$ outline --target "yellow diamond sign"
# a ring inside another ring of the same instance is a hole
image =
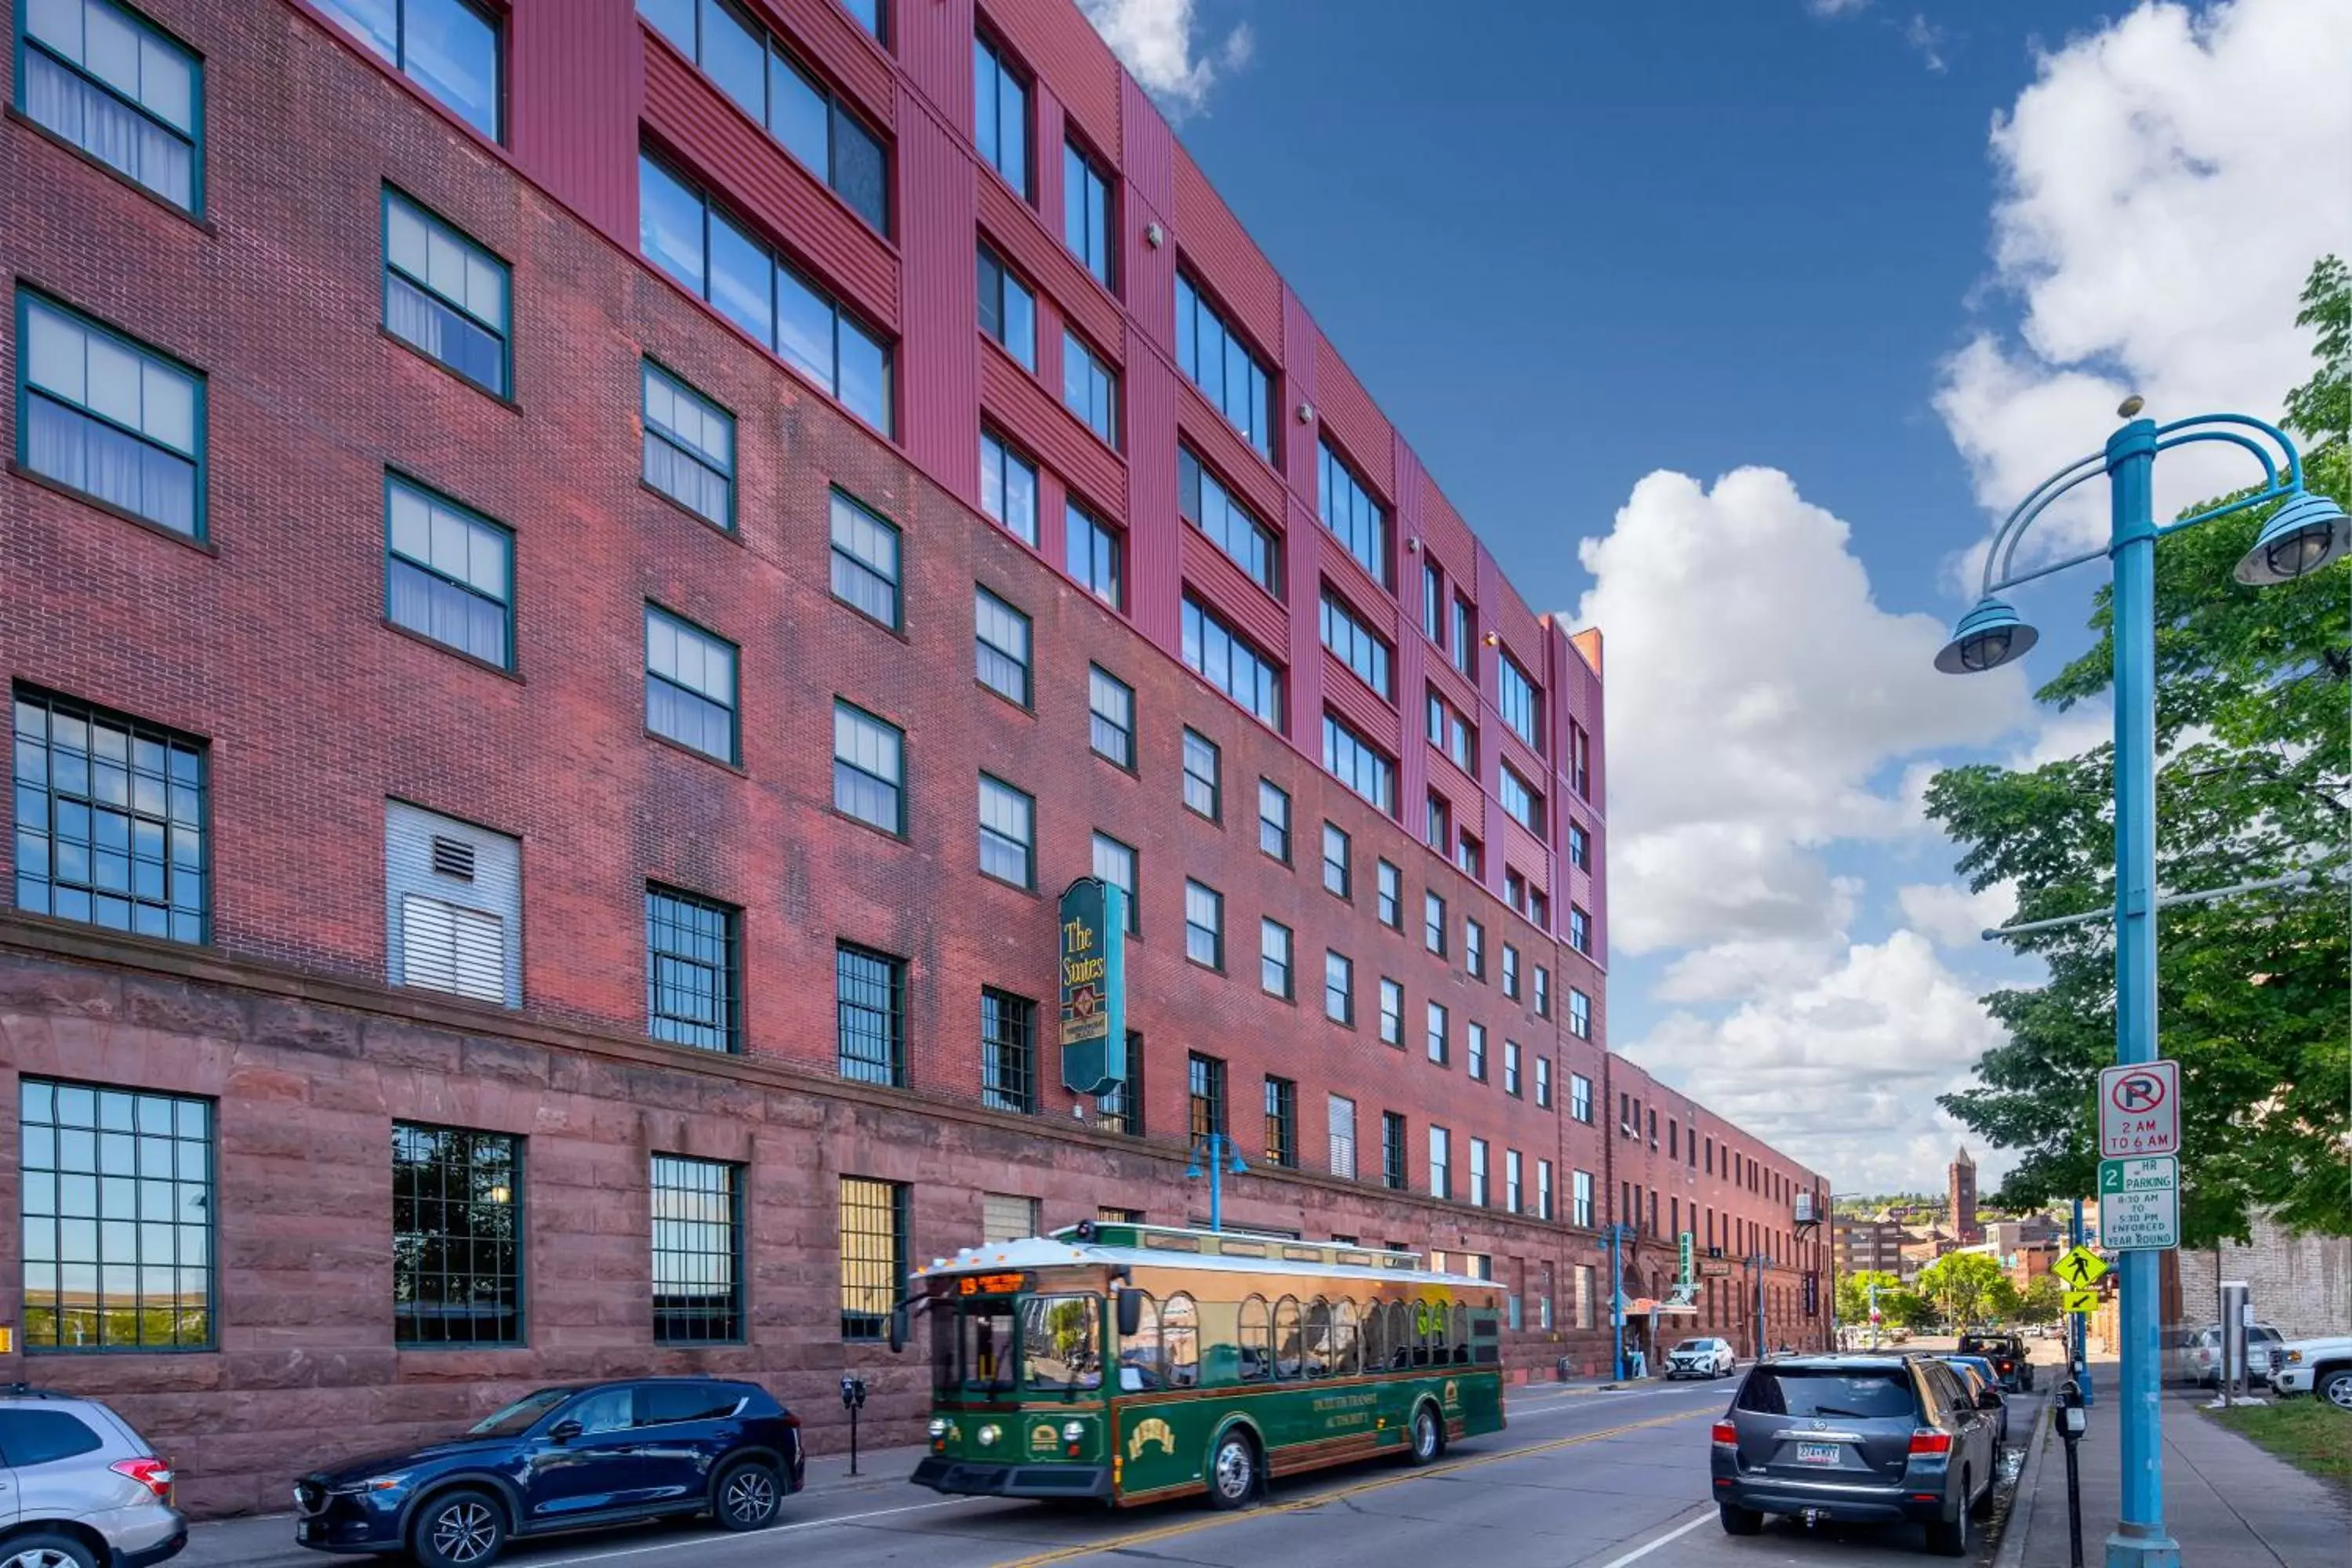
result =
[[[2108,1271],[2108,1265],[2095,1253],[2084,1247],[2076,1246],[2060,1257],[2053,1266],[2053,1271],[2063,1283],[2078,1291],[2093,1285]]]
[[[2072,1289],[2062,1292],[2062,1308],[2064,1312],[2070,1314],[2088,1314],[2095,1311],[2098,1302],[2098,1292],[2095,1289]]]

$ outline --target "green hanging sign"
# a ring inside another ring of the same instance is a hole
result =
[[[1695,1237],[1692,1232],[1685,1230],[1679,1233],[1679,1275],[1681,1285],[1690,1287],[1695,1281]]]
[[[1123,951],[1125,919],[1123,890],[1097,878],[1081,878],[1067,887],[1060,900],[1059,984],[1063,1086],[1074,1094],[1100,1096],[1124,1083],[1128,1072]]]

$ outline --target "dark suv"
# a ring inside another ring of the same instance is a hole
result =
[[[756,1384],[713,1379],[668,1378],[549,1388],[530,1394],[446,1441],[378,1456],[303,1477],[294,1487],[299,1544],[338,1552],[409,1552],[426,1568],[487,1568],[509,1539],[671,1515],[708,1513],[730,1531],[757,1530],[773,1523],[783,1498],[800,1488],[805,1468],[797,1420]]]
[[[1928,1356],[1838,1354],[1797,1356],[1763,1363],[1749,1371],[1726,1415],[1713,1426],[1712,1483],[1724,1530],[1734,1535],[1755,1535],[1768,1513],[1861,1522],[1922,1522],[1929,1550],[1945,1556],[1966,1556],[1971,1549],[1969,1520],[1989,1513],[1993,1498],[1998,1412],[1981,1408],[1951,1368]]]
[[[1955,1354],[1981,1356],[1991,1363],[2002,1389],[2007,1392],[2032,1391],[2034,1374],[2021,1337],[2012,1333],[1965,1333],[1960,1336]]]

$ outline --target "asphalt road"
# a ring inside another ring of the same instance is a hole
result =
[[[1490,1568],[1746,1568],[1794,1562],[1867,1568],[1922,1562],[1916,1528],[1806,1529],[1777,1521],[1760,1536],[1736,1540],[1723,1534],[1707,1492],[1708,1426],[1737,1384],[1730,1380],[1595,1393],[1535,1386],[1516,1392],[1506,1432],[1456,1444],[1441,1464],[1421,1470],[1379,1462],[1277,1484],[1265,1504],[1227,1515],[1188,1502],[1115,1512],[1093,1507],[947,1499],[908,1486],[848,1489],[795,1498],[780,1526],[743,1537],[692,1526],[658,1526],[515,1547],[503,1561],[530,1568],[730,1568],[819,1563],[829,1568],[908,1564],[1041,1568],[1047,1564],[1182,1563],[1213,1568],[1430,1568],[1454,1563]],[[2021,1398],[2012,1409],[2012,1442],[2023,1442],[2034,1404]],[[254,1567],[331,1561],[307,1553],[273,1552]],[[1988,1530],[1978,1561],[1990,1560],[1992,1534]]]

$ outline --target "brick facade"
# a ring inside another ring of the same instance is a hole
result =
[[[2168,1290],[2168,1318],[2181,1327],[2194,1329],[2218,1321],[2220,1281],[2245,1281],[2257,1321],[2275,1326],[2288,1340],[2352,1334],[2352,1237],[2290,1232],[2265,1216],[2256,1215],[2249,1243],[2181,1249],[2169,1255],[2178,1292]]]

